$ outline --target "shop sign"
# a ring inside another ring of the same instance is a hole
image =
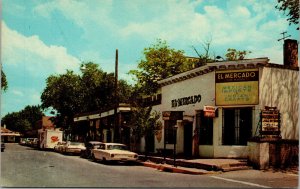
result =
[[[216,71],[215,77],[216,87],[216,106],[237,105],[253,105],[258,104],[259,96],[258,92],[259,90],[258,83],[259,77],[259,73],[258,69],[247,69],[243,70],[236,70]]]
[[[203,112],[204,110],[204,115],[205,117],[209,117],[213,118],[216,117],[216,112],[217,108],[213,106],[204,106]]]
[[[162,112],[163,118],[163,120],[183,120],[183,111],[164,111]]]
[[[201,95],[199,94],[197,95],[195,95],[181,98],[175,99],[174,99],[171,101],[172,107],[173,108],[177,107],[191,104],[195,104],[201,102]]]
[[[279,110],[275,107],[268,107],[261,111],[261,135],[280,135],[280,114]]]

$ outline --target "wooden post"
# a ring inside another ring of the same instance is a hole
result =
[[[120,136],[119,119],[117,110],[119,105],[118,85],[118,49],[116,49],[115,67],[115,74],[114,91],[114,96],[115,100],[114,109],[114,142],[120,142]]]

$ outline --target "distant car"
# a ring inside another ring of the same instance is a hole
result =
[[[82,152],[80,151],[86,149],[84,145],[85,144],[81,142],[77,142],[67,141],[65,145],[62,146],[62,153],[69,154],[78,154],[78,155]]]
[[[26,144],[26,140],[28,139],[25,138],[20,138],[20,140],[19,144],[21,145],[25,145]]]
[[[64,141],[60,142],[58,142],[54,147],[54,151],[57,152],[62,152],[62,147],[67,143]]]
[[[85,158],[92,158],[92,150],[95,149],[99,148],[101,143],[102,145],[103,143],[99,141],[90,141],[85,144],[86,149],[82,150],[81,149],[80,157]]]
[[[101,146],[97,149],[93,149],[92,152],[93,157],[92,157],[94,161],[100,160],[103,161],[136,161],[138,157],[138,154],[135,153],[128,150],[126,145],[118,143],[104,143],[99,145]]]
[[[4,152],[5,146],[5,144],[2,140],[1,142],[1,152]]]

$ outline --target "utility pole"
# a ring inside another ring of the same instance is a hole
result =
[[[115,102],[114,105],[114,142],[120,142],[120,133],[119,122],[119,118],[117,110],[119,105],[118,85],[118,49],[116,49],[115,66],[115,70],[114,93]]]

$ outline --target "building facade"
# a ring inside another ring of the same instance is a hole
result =
[[[153,106],[153,110],[161,112],[161,116],[160,120],[163,124],[162,130],[155,135],[155,151],[162,149],[176,150],[176,154],[181,154],[187,157],[228,158],[246,158],[249,154],[248,141],[252,138],[257,136],[261,137],[264,130],[272,132],[267,135],[271,138],[274,132],[277,138],[299,140],[299,117],[298,113],[299,101],[299,67],[294,65],[290,66],[269,63],[269,58],[258,58],[245,60],[216,62],[185,72],[163,80],[159,81],[161,88],[161,104]],[[280,115],[278,119],[267,125],[262,125],[261,111],[267,107],[271,107],[277,110]]]

